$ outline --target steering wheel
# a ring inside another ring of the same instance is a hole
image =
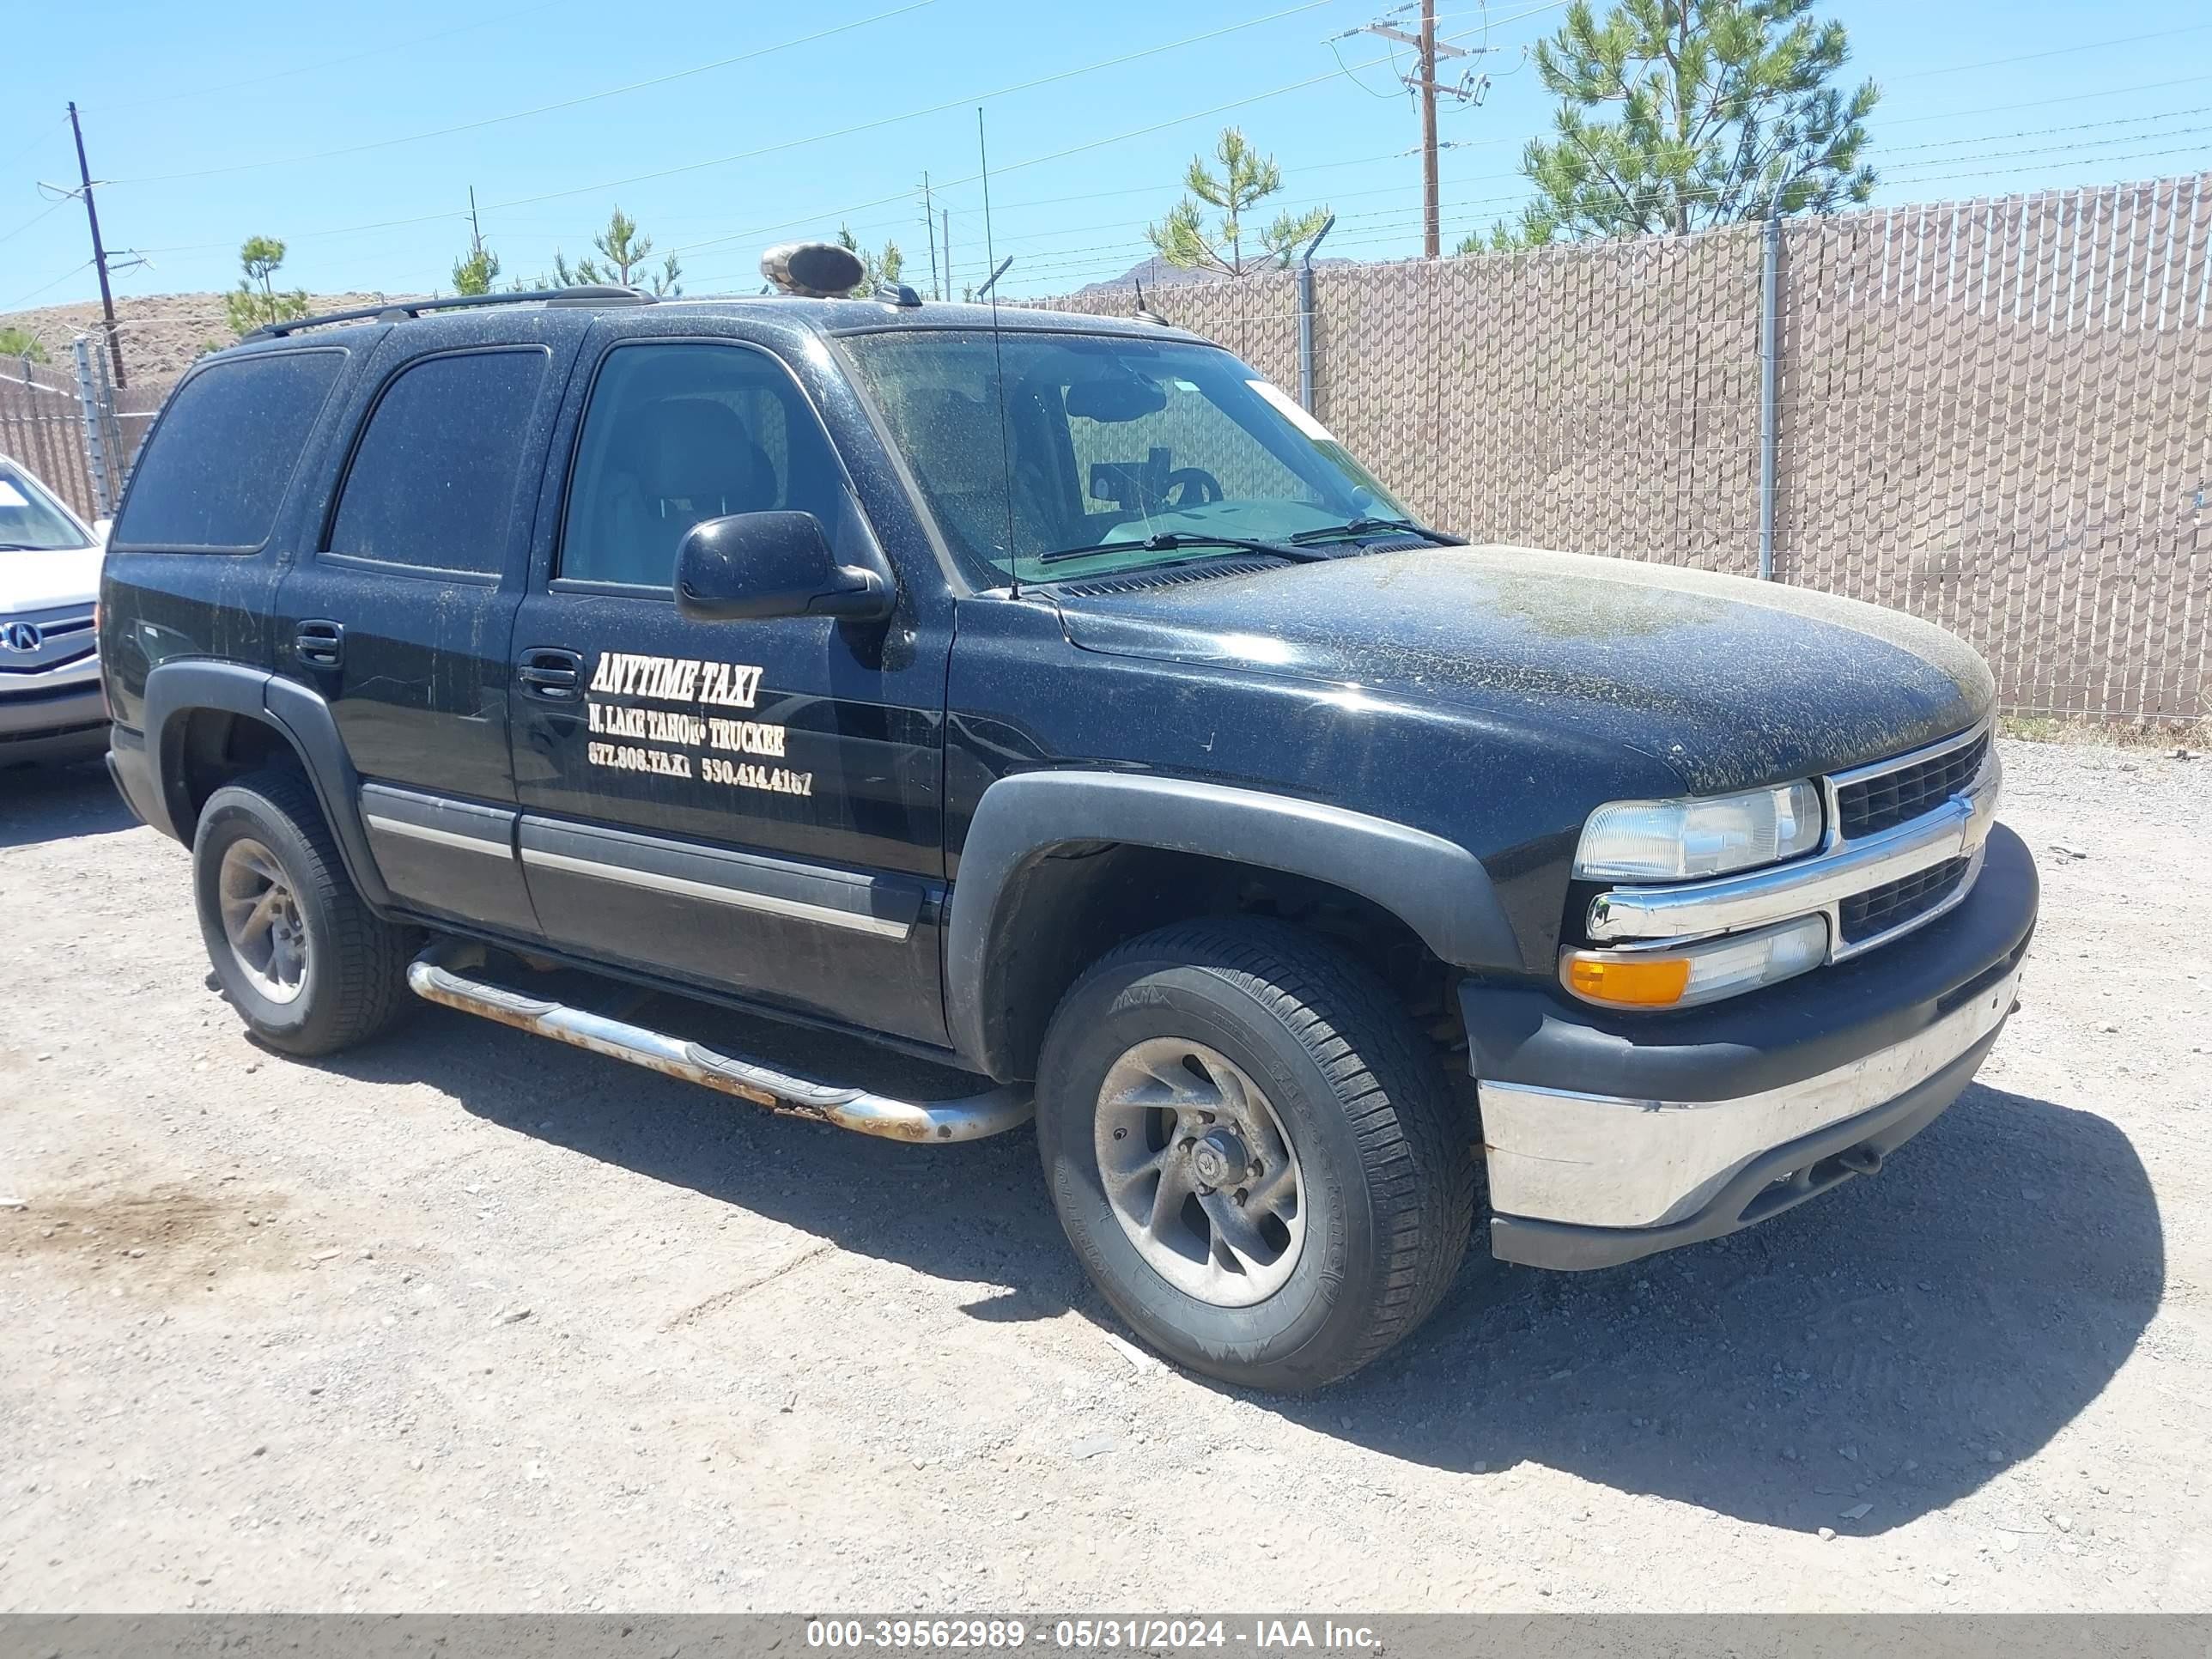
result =
[[[1185,467],[1170,471],[1164,481],[1162,506],[1168,510],[1178,510],[1218,502],[1224,497],[1219,481],[1210,472],[1199,467]]]

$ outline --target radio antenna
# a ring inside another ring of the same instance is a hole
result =
[[[987,244],[987,261],[995,267],[987,287],[990,305],[1005,501],[1010,597],[1019,599],[1020,590],[1012,481],[1007,402],[1004,375],[1002,339],[998,314],[997,280],[1004,268],[996,266],[991,211],[984,110],[977,106],[978,141]]]

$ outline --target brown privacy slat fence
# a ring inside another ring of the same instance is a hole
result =
[[[22,464],[88,521],[109,514],[142,441],[173,380],[160,380],[114,391],[106,381],[105,362],[94,350],[87,398],[81,390],[70,352],[63,352],[58,362],[36,364],[18,357],[0,356],[0,453]],[[87,408],[100,434],[108,498],[103,502],[92,465]]]
[[[2142,184],[1786,222],[1778,258],[1776,577],[1909,611],[1960,633],[1989,659],[2008,713],[2115,720],[2197,720],[2212,709],[2212,173]],[[1423,516],[1482,540],[1529,544],[1756,574],[1759,526],[1761,227],[1743,226],[1686,238],[1650,238],[1405,264],[1316,267],[1315,409],[1321,418]],[[1285,387],[1298,385],[1297,284],[1287,272],[1150,291],[1152,308],[1233,349]],[[1057,309],[1132,314],[1133,294],[1037,301]]]

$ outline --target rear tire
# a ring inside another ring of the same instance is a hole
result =
[[[331,1054],[378,1034],[408,1006],[404,971],[416,941],[414,931],[384,921],[370,911],[347,874],[313,790],[298,773],[271,769],[216,789],[200,814],[193,842],[195,900],[203,935],[218,982],[253,1033],[270,1048],[301,1057]]]
[[[1093,1283],[1147,1342],[1183,1365],[1235,1384],[1286,1391],[1314,1389],[1362,1368],[1419,1325],[1450,1285],[1470,1239],[1475,1185],[1470,1128],[1437,1061],[1385,986],[1364,968],[1310,935],[1271,921],[1178,923],[1121,946],[1085,972],[1060,1003],[1039,1065],[1036,1127],[1046,1176],[1063,1226]]]

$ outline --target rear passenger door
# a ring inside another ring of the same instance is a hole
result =
[[[781,358],[737,339],[610,339],[572,392],[573,453],[556,543],[544,552],[515,631],[515,756],[523,867],[546,937],[574,948],[789,1008],[940,1044],[945,1040],[939,963],[941,708],[948,640],[917,630],[909,614],[862,627],[818,617],[703,623],[680,615],[672,598],[676,550],[694,523],[725,514],[778,509],[812,513],[841,551],[875,534],[811,401]]]
[[[279,592],[283,672],[324,696],[362,784],[362,811],[377,865],[394,894],[412,906],[526,936],[536,927],[514,850],[514,793],[508,756],[508,654],[544,452],[571,346],[522,339],[425,351],[423,331],[398,331],[372,367],[354,433],[314,539]]]

